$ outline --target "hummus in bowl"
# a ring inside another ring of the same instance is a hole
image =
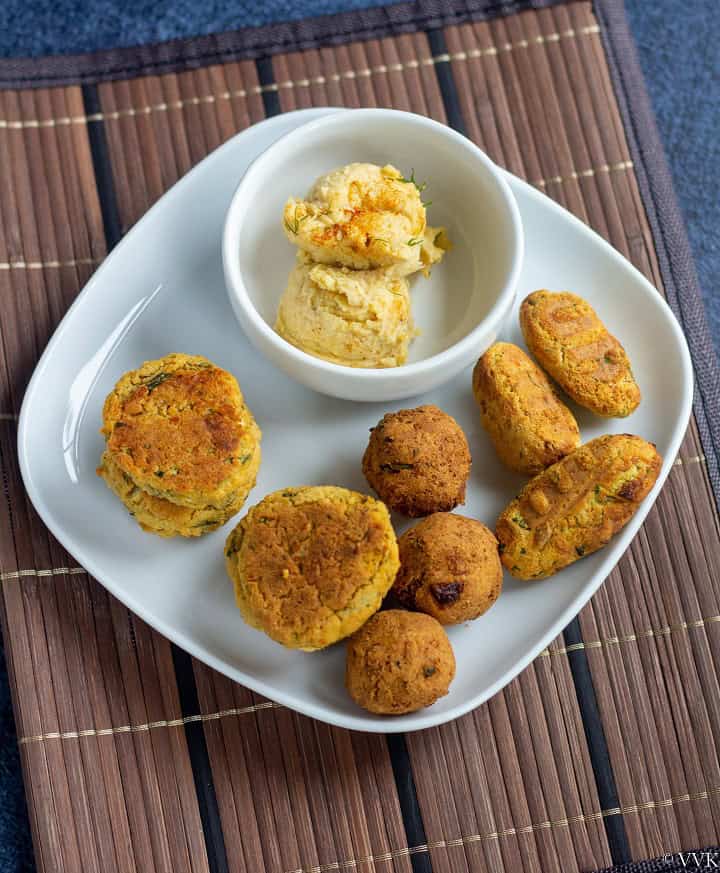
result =
[[[227,215],[223,240],[223,261],[230,302],[251,343],[292,378],[317,391],[346,399],[373,401],[402,399],[441,385],[475,361],[494,340],[513,303],[523,252],[523,238],[518,209],[502,172],[469,140],[442,124],[414,114],[384,109],[338,110],[298,128],[277,141],[251,165],[236,190]],[[432,266],[431,276],[410,278],[410,314],[398,281],[426,271]],[[434,201],[429,209],[433,228],[427,227],[427,195]],[[362,279],[348,272],[383,271]],[[453,249],[444,257],[447,238]]]

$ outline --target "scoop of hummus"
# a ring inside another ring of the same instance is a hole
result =
[[[430,276],[432,266],[440,262],[448,250],[452,249],[452,244],[447,236],[443,227],[436,227],[426,226],[422,239],[414,248],[414,259],[395,265],[390,268],[395,275],[405,277],[421,271],[426,278]]]
[[[368,163],[353,163],[321,176],[315,183],[306,200],[290,198],[284,207],[283,224],[288,239],[308,254],[318,263],[342,265],[360,270],[416,263],[426,228],[426,214],[415,179],[406,180],[398,169],[390,165],[381,167]]]
[[[280,302],[275,329],[287,341],[309,353],[332,362],[353,367],[381,368],[397,366],[405,362],[410,341],[416,334],[412,320],[408,284],[406,280],[386,269],[356,271],[347,268],[314,263],[308,256],[299,253],[296,265],[290,275],[287,288]]]

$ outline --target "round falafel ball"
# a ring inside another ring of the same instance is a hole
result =
[[[386,506],[373,497],[335,486],[310,486],[286,489],[269,494],[242,519],[227,539],[225,549],[227,571],[234,585],[237,606],[246,622],[287,647],[310,651],[323,648],[353,633],[379,608],[399,569],[397,541]]]
[[[370,485],[390,508],[410,517],[421,517],[435,512],[451,510],[465,501],[465,490],[471,464],[471,457],[466,437],[455,419],[434,405],[426,405],[386,414],[373,430],[362,463],[363,471]]]
[[[424,519],[399,538],[400,568],[392,590],[398,601],[406,608],[427,613],[445,625],[455,624],[475,619],[487,611],[495,602],[501,591],[503,576],[496,537],[487,527],[478,521],[451,513],[436,513]]]
[[[455,673],[455,658],[449,639],[443,627],[432,617],[422,613],[399,610],[387,610],[374,614],[348,642],[346,668],[346,686],[353,700],[368,711],[378,714],[397,715],[409,713],[431,705],[447,694]]]

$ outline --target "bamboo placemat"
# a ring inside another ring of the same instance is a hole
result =
[[[720,830],[720,685],[720,547],[713,481],[717,488],[718,384],[692,268],[622,10],[615,1],[559,3],[425,2],[80,59],[0,63],[0,356],[0,448],[5,506],[0,514],[1,618],[38,868],[44,871],[239,871],[281,873],[332,871],[581,871],[718,842]],[[664,291],[687,331],[699,379],[694,419],[666,486],[629,551],[578,619],[507,688],[474,712],[443,727],[405,736],[363,735],[324,726],[265,700],[193,660],[134,617],[83,571],[46,531],[24,495],[16,460],[16,420],[26,382],[54,327],[107,251],[167,188],[222,141],[269,114],[324,104],[394,107],[430,115],[466,133],[502,165],[533,183],[599,231]]]

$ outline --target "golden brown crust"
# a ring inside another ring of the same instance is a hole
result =
[[[604,546],[630,519],[657,479],[662,461],[654,445],[635,435],[605,435],[587,443],[531,480],[498,518],[496,531],[500,546],[502,563],[519,579],[543,578]]]
[[[428,613],[445,626],[475,619],[487,611],[500,594],[503,575],[495,535],[479,521],[451,513],[436,513],[426,518],[399,538],[400,568],[392,590],[399,602],[406,608]]]
[[[466,483],[470,472],[471,458],[466,438],[462,430],[454,419],[433,404],[386,414],[372,432],[363,460],[363,471],[370,485],[389,507],[410,517],[418,517],[441,511],[447,511],[464,502]]]
[[[353,700],[368,711],[379,714],[396,715],[408,713],[431,705],[447,694],[455,673],[455,658],[447,635],[442,626],[431,616],[422,613],[399,610],[385,610],[374,615],[348,642],[346,669],[346,686]]]
[[[633,376],[629,360],[622,345],[607,329],[590,305],[582,298],[572,293],[541,290],[528,295],[520,307],[520,324],[528,348],[539,363],[574,401],[599,415],[607,417],[625,417],[634,411],[640,403],[640,390]]]
[[[164,537],[170,537],[178,535],[185,537],[196,537],[211,532],[224,524],[241,509],[247,496],[247,491],[239,492],[229,504],[221,509],[211,506],[196,510],[149,494],[137,487],[127,475],[120,470],[106,450],[103,455],[97,472],[104,480],[108,486],[120,499],[143,530]],[[259,464],[259,452],[256,457],[255,469]],[[254,484],[254,479],[248,489]]]
[[[115,464],[140,488],[148,493],[191,508],[222,507],[233,502],[237,493],[249,490],[248,484],[254,480],[259,457],[260,431],[247,407],[234,377],[202,357],[173,354],[159,360],[149,361],[122,377],[104,403],[102,432],[106,438],[107,449]]]
[[[284,206],[283,225],[287,238],[306,252],[318,263],[339,264],[355,269],[387,267],[417,260],[416,246],[422,242],[426,223],[425,210],[417,187],[392,166],[379,167],[371,164],[354,163],[330,172],[317,180],[307,200],[291,199]]]
[[[308,651],[323,648],[352,633],[377,610],[394,579],[399,565],[397,543],[386,507],[374,498],[338,487],[321,486],[287,489],[270,494],[248,512],[227,539],[225,552],[227,571],[234,584],[237,604],[246,621],[283,645]]]
[[[473,393],[480,410],[482,423],[487,431],[502,462],[512,470],[531,475],[538,473],[567,454],[580,444],[580,436],[577,423],[571,412],[559,399],[547,377],[519,347],[510,343],[499,342],[492,345],[478,361],[473,372]]]

